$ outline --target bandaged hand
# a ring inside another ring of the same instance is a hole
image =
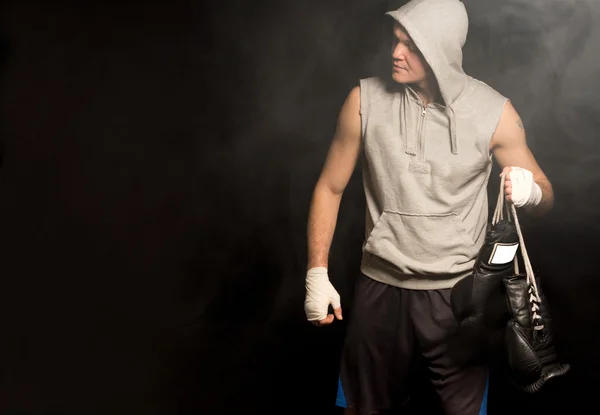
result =
[[[508,201],[512,202],[517,207],[533,207],[538,205],[542,199],[542,191],[540,187],[533,179],[533,173],[527,169],[516,167],[505,167],[501,175],[505,175],[505,193]]]
[[[321,267],[316,267],[311,269],[307,272],[305,285],[306,289],[306,295],[304,305],[305,312],[307,320],[318,326],[330,325],[334,319],[334,314],[328,314],[330,304],[334,310],[335,317],[339,320],[342,320],[342,311],[341,307],[340,296],[329,280],[327,268]]]

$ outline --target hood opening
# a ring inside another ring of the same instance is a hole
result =
[[[430,67],[437,81],[449,121],[450,148],[453,154],[458,154],[458,145],[456,135],[456,119],[453,104],[463,91],[468,79],[462,68],[462,48],[465,43],[468,31],[468,17],[463,3],[458,0],[413,0],[396,10],[385,14],[403,26],[419,50]]]

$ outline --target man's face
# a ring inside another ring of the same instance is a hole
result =
[[[406,84],[419,84],[425,81],[428,69],[428,65],[412,40],[401,25],[396,23],[393,30],[392,57],[392,77],[395,82]]]

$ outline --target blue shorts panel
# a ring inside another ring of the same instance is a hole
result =
[[[342,387],[341,378],[338,378],[338,387],[336,401],[336,406],[343,408],[348,408],[347,401]],[[487,415],[488,392],[489,390],[489,376],[488,376],[484,393],[479,413],[479,415]]]
[[[343,389],[340,377],[338,380],[338,388],[336,400],[336,406],[344,408],[348,408],[346,398]]]

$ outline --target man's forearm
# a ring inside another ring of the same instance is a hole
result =
[[[533,215],[537,216],[541,216],[547,213],[552,209],[554,202],[554,197],[552,185],[548,179],[537,180],[536,182],[542,191],[542,198],[540,203],[534,207],[528,208],[527,211]]]
[[[308,269],[316,267],[328,267],[328,259],[331,245],[336,225],[339,208],[341,200],[341,194],[336,194],[323,185],[317,185],[314,191],[308,221],[307,237],[308,241]]]

